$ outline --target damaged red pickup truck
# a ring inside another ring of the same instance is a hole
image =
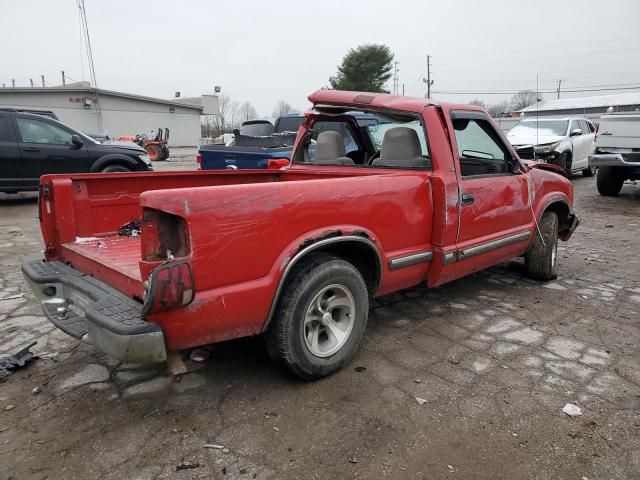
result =
[[[370,299],[425,282],[431,288],[518,256],[524,256],[526,273],[535,279],[555,278],[558,238],[567,241],[579,222],[572,209],[573,193],[569,180],[553,172],[524,165],[484,110],[468,105],[437,104],[430,100],[387,95],[324,90],[308,97],[315,107],[298,132],[291,165],[277,170],[48,175],[41,178],[39,210],[46,260],[26,263],[22,269],[52,324],[125,362],[159,362],[181,349],[262,333],[269,353],[302,378],[314,380],[342,367],[356,352],[366,326]],[[360,126],[348,112],[373,113],[379,122]],[[359,147],[347,155],[345,145],[353,143]],[[134,228],[120,228],[135,219]]]

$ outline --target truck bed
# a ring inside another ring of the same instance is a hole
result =
[[[115,234],[101,237],[87,238],[79,238],[73,242],[68,242],[61,245],[61,256],[72,264],[79,270],[85,273],[104,280],[111,280],[117,285],[121,285],[131,297],[142,298],[142,282],[139,264],[141,257],[140,237],[128,237]]]
[[[156,191],[182,189],[189,191],[195,188],[289,181],[315,180],[327,178],[336,178],[374,174],[360,169],[342,169],[338,172],[316,167],[313,172],[261,171],[158,172],[127,174],[103,174],[49,175],[41,178],[40,211],[42,231],[46,247],[45,259],[67,262],[80,271],[100,279],[131,297],[141,299],[143,292],[140,266],[141,256],[141,244],[140,237],[119,236],[117,232],[126,223],[141,218],[140,196],[145,192]]]

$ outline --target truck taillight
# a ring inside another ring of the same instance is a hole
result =
[[[285,167],[289,165],[289,160],[285,158],[281,158],[283,159],[269,159],[267,162],[267,168],[270,169],[279,169],[283,167]]]
[[[190,252],[190,245],[186,222],[183,218],[173,214],[150,208],[143,208],[141,227],[141,252],[143,261],[148,262],[167,261],[173,258],[186,257]]]
[[[191,267],[187,260],[176,260],[165,263],[154,269],[147,280],[143,283],[144,289],[144,303],[142,311],[143,315],[157,313],[185,306],[192,302],[195,295],[195,288],[193,274]]]
[[[200,170],[202,170],[202,157],[200,153],[199,153],[197,154],[196,155],[197,169]]]

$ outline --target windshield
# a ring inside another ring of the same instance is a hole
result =
[[[518,135],[529,136],[536,135],[561,136],[565,136],[567,131],[568,121],[564,120],[529,120],[527,121],[523,121],[514,126],[508,133],[510,135]]]
[[[270,122],[265,121],[263,122],[258,122],[246,124],[243,124],[240,129],[240,134],[248,136],[267,136],[271,134],[273,126]]]
[[[297,132],[301,124],[305,122],[305,117],[301,115],[302,116],[290,117],[281,117],[278,121],[275,133],[290,132]]]

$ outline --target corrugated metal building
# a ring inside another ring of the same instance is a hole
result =
[[[546,116],[551,115],[560,115],[564,116],[571,115],[594,115],[597,117],[609,111],[616,112],[635,111],[640,109],[640,93],[636,92],[619,94],[557,99],[542,101],[518,111],[515,113],[523,113],[528,116],[537,114]]]
[[[217,114],[217,97],[203,96],[200,104],[193,104],[93,88],[85,84],[60,87],[26,88],[0,88],[0,107],[20,108],[53,111],[63,123],[88,134],[106,133],[113,138],[123,135],[130,135],[155,131],[159,128],[169,128],[170,132],[169,146],[197,146],[201,135],[200,118],[202,114]],[[103,133],[100,128],[97,107],[99,103],[102,114]]]

